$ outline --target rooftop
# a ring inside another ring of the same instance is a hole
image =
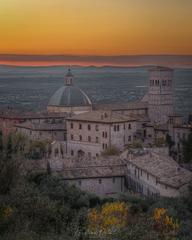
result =
[[[137,119],[132,117],[120,114],[114,113],[110,111],[91,111],[93,112],[88,112],[76,115],[70,118],[67,119],[70,120],[74,120],[78,121],[93,122],[110,123],[118,123],[131,121],[135,121]]]
[[[69,161],[65,161],[65,163],[62,171],[61,172],[65,179],[72,179],[87,178],[110,177],[121,176],[125,176],[125,171],[126,167],[125,163],[123,163],[118,156],[102,157],[102,156],[98,158],[86,159],[76,159],[70,158]]]
[[[65,85],[60,88],[54,93],[49,102],[48,106],[67,107],[90,106],[92,105],[91,101],[87,95],[79,88],[74,85],[73,80],[73,75],[70,68],[69,67],[67,74],[66,73]]]
[[[143,109],[147,109],[148,107],[148,103],[146,102],[137,101],[135,102],[121,103],[105,104],[97,104],[92,107],[96,110],[110,110],[115,111],[120,110],[118,111],[122,110],[126,110]]]
[[[30,129],[28,130],[39,131],[51,131],[55,130],[53,131],[60,130],[66,130],[66,128],[65,123],[58,123],[54,124],[44,123],[30,123],[26,122],[28,123],[16,124],[15,127],[19,128]]]
[[[192,181],[192,173],[189,171],[183,168],[175,161],[170,157],[165,155],[165,154],[156,153],[150,150],[142,154],[136,155],[129,155],[128,160],[130,162],[139,168],[147,172],[157,178],[157,181],[166,185],[170,186],[174,188],[178,188]]]
[[[73,85],[67,85],[60,88],[54,93],[49,102],[48,106],[72,107],[81,106],[91,106],[92,103],[91,102],[87,95],[79,88]]]
[[[0,112],[0,118],[7,119],[36,119],[53,118],[68,118],[66,117],[70,115],[66,113],[49,113],[45,111],[46,112],[28,112],[20,111],[5,109],[1,111]]]

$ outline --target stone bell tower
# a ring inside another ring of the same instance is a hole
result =
[[[151,121],[158,124],[162,124],[167,123],[168,119],[169,116],[173,114],[173,90],[172,86],[173,80],[173,69],[172,69],[165,67],[161,67],[157,66],[149,70],[149,89],[148,96],[149,112],[149,116]]]

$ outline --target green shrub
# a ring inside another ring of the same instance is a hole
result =
[[[105,156],[105,155],[108,156],[119,155],[120,151],[119,150],[116,146],[110,146],[112,147],[108,147],[105,151],[104,150],[102,154]]]

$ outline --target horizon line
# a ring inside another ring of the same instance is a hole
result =
[[[124,57],[141,56],[187,56],[192,57],[192,53],[188,54],[175,54],[171,53],[153,54],[112,54],[114,55],[106,54],[70,54],[60,53],[62,54],[54,53],[38,53],[40,54],[34,53],[36,54],[30,53],[1,53],[0,51],[0,56],[66,56],[77,57],[75,56],[84,57],[118,57]]]
[[[106,55],[63,55],[61,54],[57,55],[53,55],[47,54],[49,55],[33,54],[0,54],[0,64],[11,65],[65,65],[77,65],[88,66],[92,65],[99,66],[109,65],[116,66],[129,66],[152,65],[159,65],[173,67],[192,67],[192,55],[112,55],[114,56]]]

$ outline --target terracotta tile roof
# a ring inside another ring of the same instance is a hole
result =
[[[21,124],[16,124],[15,127],[19,128],[23,129],[22,128],[31,130],[36,131],[49,131],[53,130],[51,131],[62,130],[60,131],[66,130],[66,126],[65,123],[50,124],[48,123],[25,123]]]
[[[102,157],[102,156],[98,158],[86,159],[70,159],[70,161],[65,161],[65,163],[63,169],[64,170],[59,173],[66,179],[70,179],[89,178],[104,178],[111,177],[120,176],[124,177],[126,173],[125,174],[126,168],[126,164],[117,156],[116,156]]]
[[[189,171],[183,168],[175,161],[170,157],[162,154],[156,154],[152,151],[151,153],[150,151],[142,155],[136,155],[128,158],[129,162],[130,162],[139,168],[147,172],[157,178],[157,181],[166,185],[168,185],[174,188],[178,188],[192,181],[192,172]]]
[[[132,117],[120,114],[114,113],[110,111],[91,111],[93,112],[88,112],[76,115],[70,118],[67,119],[69,120],[84,121],[89,122],[93,122],[110,123],[118,123],[131,121],[135,121],[137,119]]]
[[[140,109],[144,109],[148,108],[148,103],[143,101],[144,102],[140,101],[135,101],[137,102],[120,103],[106,104],[98,104],[93,106],[93,109],[96,110],[113,110],[111,111],[129,110]]]

